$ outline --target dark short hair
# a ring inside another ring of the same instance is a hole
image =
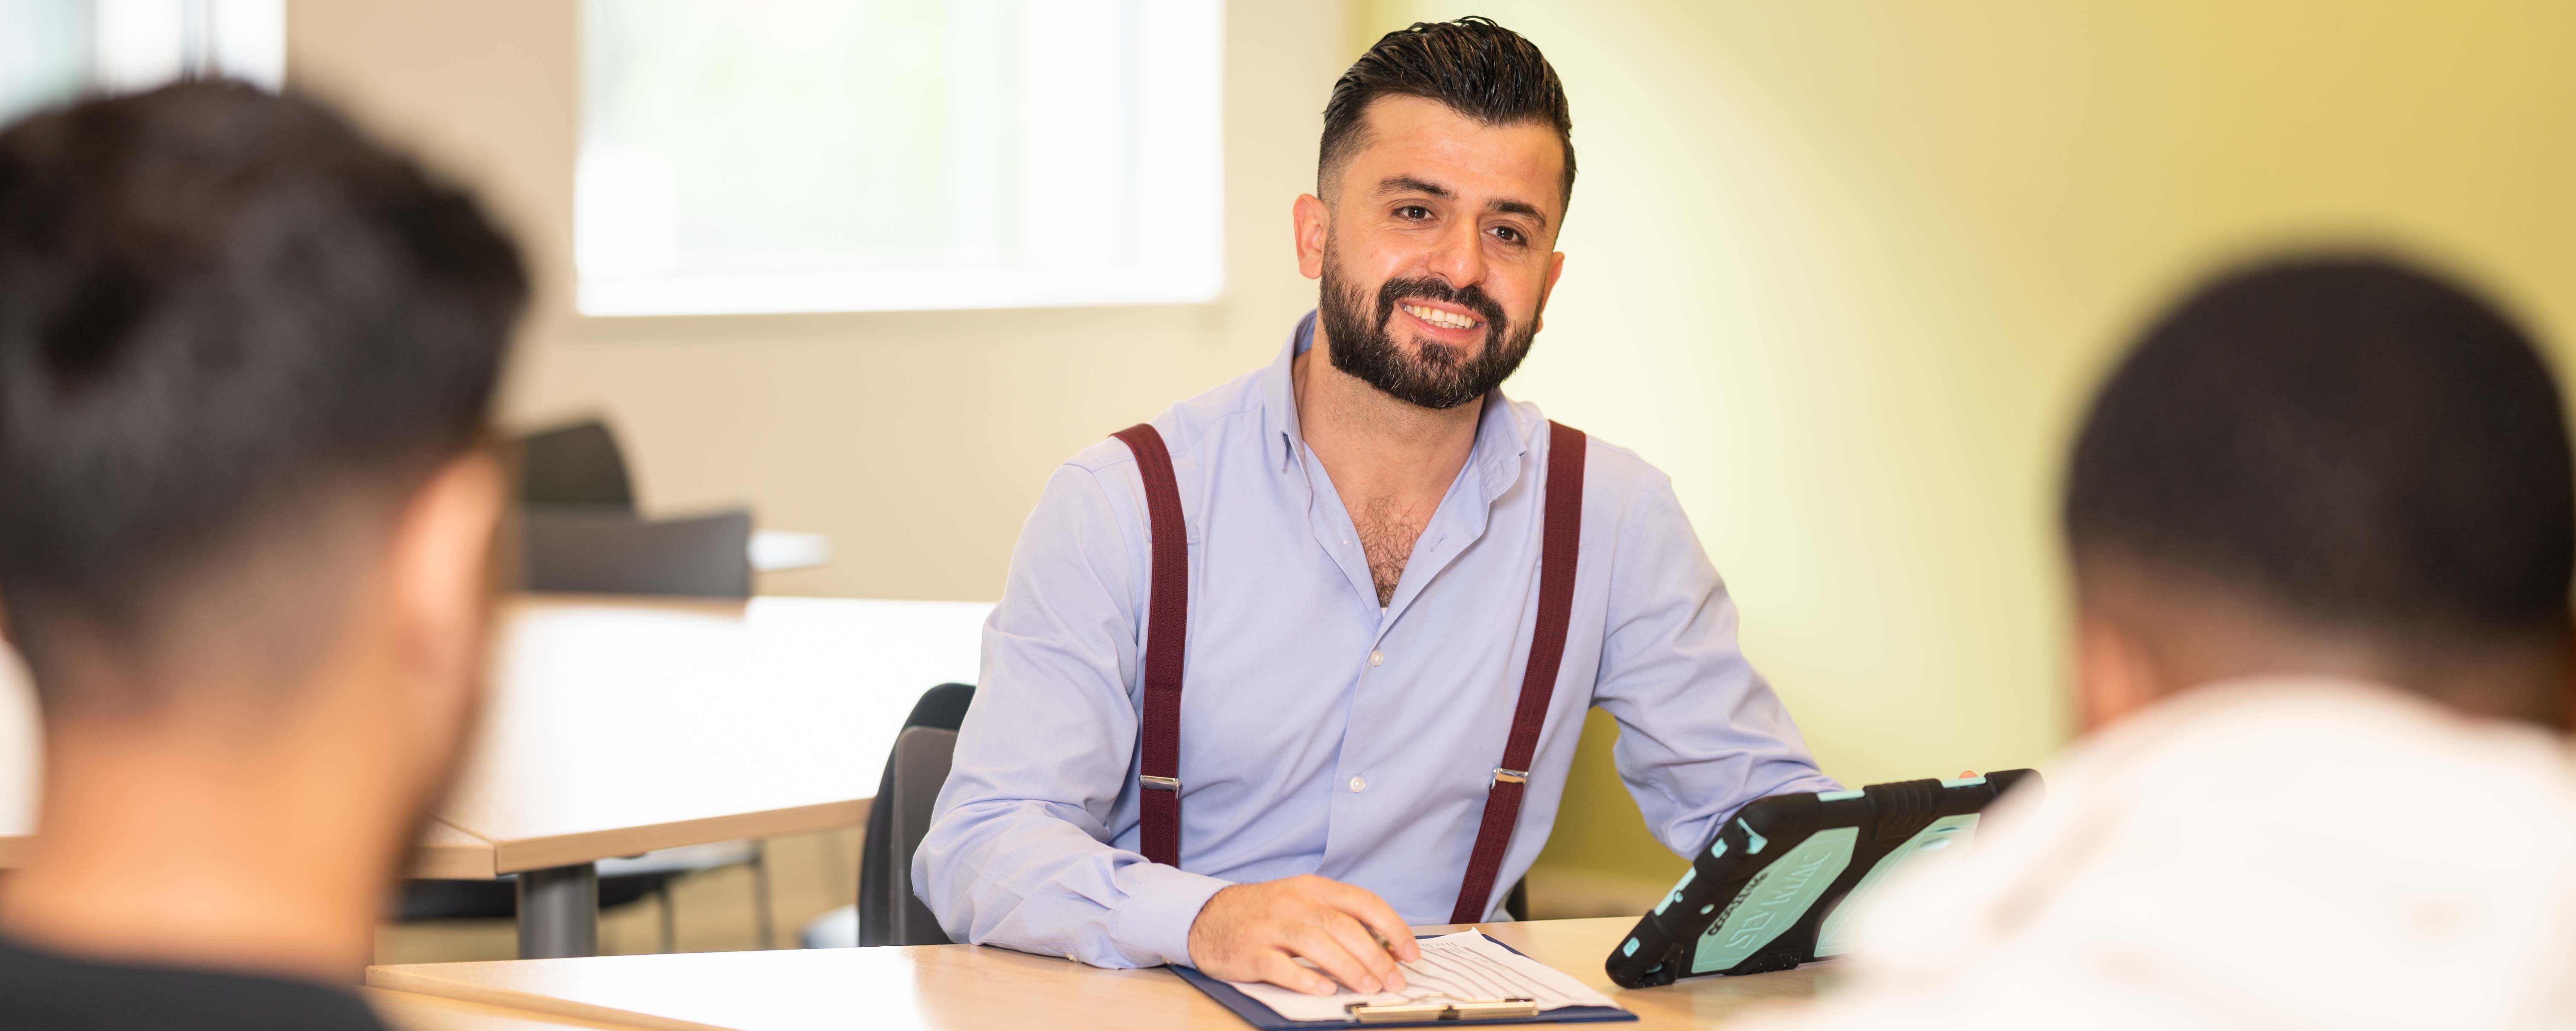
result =
[[[2236,590],[2306,624],[2351,631],[2398,646],[2475,644],[2566,633],[2576,549],[2576,490],[2572,490],[2570,447],[2558,389],[2532,340],[2496,307],[2441,277],[2380,256],[2319,256],[2273,262],[2218,276],[2155,322],[2102,388],[2076,442],[2062,514],[2077,559],[2099,552]]]
[[[40,113],[0,133],[0,600],[42,684],[49,638],[68,625],[121,645],[166,602],[173,577],[234,552],[266,527],[357,490],[407,492],[483,438],[496,378],[528,288],[517,249],[460,189],[442,185],[316,103],[232,83],[197,82]]]
[[[1387,95],[1410,95],[1437,101],[1461,115],[1493,127],[1538,121],[1553,128],[1563,145],[1562,199],[1569,204],[1576,173],[1569,107],[1559,77],[1538,48],[1522,36],[1484,17],[1469,16],[1451,22],[1418,23],[1382,36],[1336,81],[1325,109],[1318,168],[1318,194],[1329,196],[1330,181],[1367,140],[1366,110],[1374,100]]]

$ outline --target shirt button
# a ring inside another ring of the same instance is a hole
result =
[[[1369,662],[1372,667],[1381,666],[1385,660],[1382,651],[1374,650],[1370,653]]]
[[[1364,778],[1359,776],[1355,776],[1350,779],[1348,783],[1350,790],[1354,793],[1364,792],[1366,785]]]

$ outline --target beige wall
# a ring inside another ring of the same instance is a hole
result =
[[[295,85],[335,99],[481,189],[521,232],[539,275],[541,295],[504,407],[521,424],[604,411],[626,439],[646,507],[665,512],[748,501],[766,526],[831,533],[839,553],[828,567],[765,577],[764,592],[983,600],[998,598],[1010,546],[1048,471],[1082,446],[1266,361],[1314,295],[1296,271],[1286,229],[1291,199],[1309,187],[1324,94],[1346,59],[1349,30],[1340,4],[1230,3],[1226,19],[1226,299],[1202,306],[783,316],[592,319],[570,314],[572,185],[577,117],[577,3],[572,0],[299,0],[289,6],[289,75]]]
[[[2066,435],[2110,349],[2141,315],[2209,263],[2284,239],[2393,240],[2481,276],[2555,337],[2576,336],[2576,70],[2576,7],[2546,3],[1985,0],[1977,3],[1736,0],[1491,0],[1476,7],[1541,44],[1569,86],[1582,171],[1562,245],[1568,263],[1542,342],[1512,388],[1576,424],[1636,448],[1673,475],[1701,536],[1742,603],[1747,651],[1774,678],[1828,770],[1854,783],[2035,762],[2061,738],[2061,599],[2050,512]],[[1669,879],[1680,862],[1652,848],[1596,746],[1577,775],[1548,862]],[[1452,3],[1364,2],[1351,49],[1406,21],[1461,14]]]

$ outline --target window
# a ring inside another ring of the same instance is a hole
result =
[[[129,91],[147,89],[176,79],[221,76],[246,80],[274,90],[284,82],[285,0],[0,0],[0,123],[40,108],[67,102],[88,91]]]
[[[1204,302],[1221,288],[1220,2],[1204,0],[584,0],[582,122],[575,209],[579,309],[589,316],[927,309]]]

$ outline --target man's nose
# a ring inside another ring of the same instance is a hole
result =
[[[1487,272],[1487,263],[1481,244],[1481,230],[1469,221],[1440,235],[1428,263],[1429,271],[1443,279],[1454,289],[1461,289],[1480,284]]]

